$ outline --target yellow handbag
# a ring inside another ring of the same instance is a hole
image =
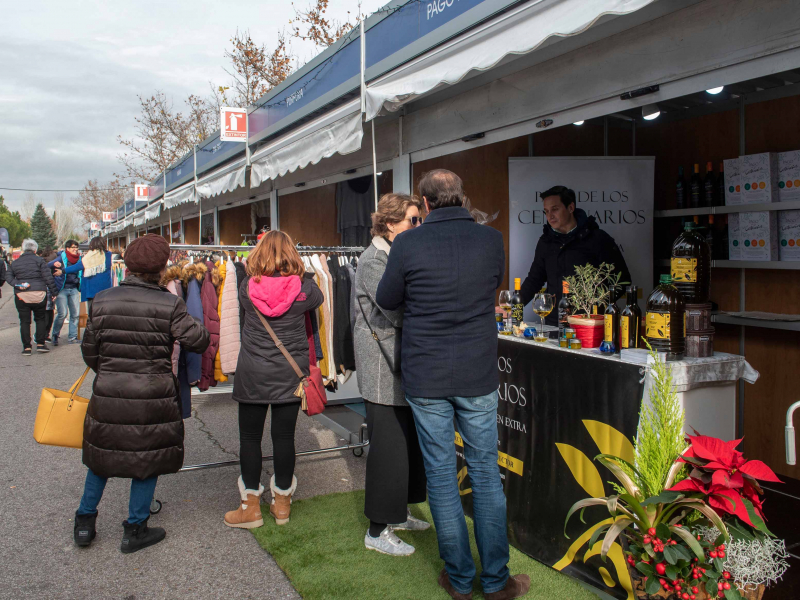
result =
[[[43,389],[41,395],[34,426],[34,438],[39,444],[76,448],[82,448],[83,434],[83,428],[89,400],[76,395],[91,368],[87,367],[83,374],[68,392],[47,388]]]

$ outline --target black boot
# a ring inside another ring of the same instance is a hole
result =
[[[156,527],[148,528],[146,520],[139,524],[130,524],[127,520],[123,522],[124,533],[120,549],[122,553],[132,553],[158,543],[164,539],[166,535],[165,529]]]
[[[96,531],[95,526],[97,514],[91,515],[80,515],[76,513],[74,523],[74,540],[76,545],[80,547],[88,547],[96,536]]]

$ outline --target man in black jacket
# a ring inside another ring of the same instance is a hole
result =
[[[520,597],[529,591],[530,581],[526,575],[509,576],[509,552],[506,528],[506,503],[499,473],[496,426],[499,377],[497,369],[497,331],[494,316],[494,298],[506,272],[502,234],[493,228],[476,224],[463,203],[465,198],[460,177],[446,170],[434,170],[422,176],[419,187],[428,215],[423,225],[398,235],[393,242],[386,269],[377,289],[376,302],[387,311],[404,307],[401,359],[402,384],[416,424],[428,482],[429,502],[436,527],[440,554],[445,563],[438,582],[455,600],[472,598],[472,582],[476,572],[459,495],[453,421],[457,423],[467,461],[474,500],[474,523],[482,567],[481,582],[487,600],[503,600]]]
[[[533,262],[529,272],[520,289],[523,301],[526,306],[546,283],[548,293],[555,294],[555,305],[562,298],[562,283],[565,277],[573,275],[575,267],[589,263],[596,267],[603,263],[614,265],[616,272],[622,272],[621,281],[627,282],[631,280],[625,260],[614,239],[599,227],[594,218],[586,215],[584,210],[576,208],[575,192],[563,186],[555,186],[542,193],[543,210],[547,221],[537,245]],[[553,310],[545,321],[550,325],[557,325],[557,313]]]

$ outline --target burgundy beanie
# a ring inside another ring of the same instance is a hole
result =
[[[154,234],[148,234],[132,241],[125,250],[124,255],[124,260],[127,267],[132,273],[159,273],[166,267],[170,254],[169,244],[162,236]]]

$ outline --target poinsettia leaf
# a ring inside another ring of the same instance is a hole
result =
[[[702,466],[703,468],[713,470],[729,470],[732,466],[725,464],[723,464],[717,461],[711,461]]]
[[[775,474],[766,464],[758,460],[749,460],[738,469],[743,473],[755,479],[772,482],[782,483],[780,479]]]
[[[679,483],[672,489],[663,491],[659,494],[646,499],[641,503],[642,506],[646,506],[656,504],[665,504],[673,502],[684,495],[678,492],[681,490],[675,490],[675,487],[680,486],[685,482],[691,480],[687,479]],[[700,491],[693,487],[688,487],[689,491]]]
[[[772,537],[776,537],[767,527],[761,516],[757,512],[750,501],[742,497],[742,503],[754,527],[759,530]]]
[[[733,458],[733,448],[718,438],[714,438],[709,436],[698,435],[696,436],[690,436],[691,441],[694,452],[698,457],[706,460],[727,462]]]
[[[704,489],[695,478],[690,477],[679,482],[669,489],[656,496],[646,499],[642,504],[644,505],[658,503],[673,502],[677,497],[672,498],[664,495],[682,491],[699,492],[705,493]]]
[[[755,538],[752,532],[746,527],[741,524],[738,520],[734,518],[727,522],[727,525],[731,534],[732,539],[741,539],[749,541],[753,541]]]
[[[655,594],[662,589],[658,579],[654,577],[649,577],[646,583],[645,587],[645,591],[649,594]]]

